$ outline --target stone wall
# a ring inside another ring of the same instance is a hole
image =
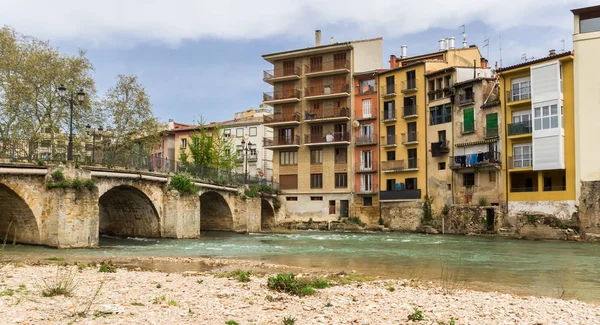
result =
[[[483,206],[461,205],[452,205],[447,216],[439,216],[435,218],[436,229],[441,232],[448,234],[471,234],[469,233],[479,234],[489,232],[497,232],[500,228],[502,224],[503,215],[501,207],[495,206]],[[488,213],[493,213],[494,222],[490,225],[491,220],[488,221]]]
[[[230,231],[234,230],[234,224],[233,217],[235,212],[236,216],[240,211],[232,211],[228,203],[222,195],[214,191],[206,191],[200,195],[200,216],[201,220],[200,225],[202,230]]]
[[[399,231],[416,231],[421,226],[423,215],[422,203],[417,201],[413,201],[409,202],[381,202],[381,214],[384,224],[388,226],[389,229]]]
[[[571,220],[572,217],[577,211],[576,201],[513,201],[507,203],[507,210],[505,220],[505,226],[516,226],[519,217],[526,215],[550,215],[562,220]]]
[[[44,176],[0,175],[0,237],[3,241],[8,231],[8,240],[11,241],[15,239],[20,243],[41,244],[44,242],[44,238],[42,229],[43,223],[44,202],[43,198],[45,191],[45,187]]]
[[[600,181],[588,181],[590,182],[581,181],[581,189],[579,201],[579,224],[581,232],[585,234],[600,234]]]
[[[162,237],[179,238],[200,238],[200,233],[201,222],[200,217],[200,200],[198,194],[181,196],[177,190],[170,190],[165,195],[165,204],[163,213],[164,217]]]

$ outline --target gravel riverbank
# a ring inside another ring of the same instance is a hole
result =
[[[71,297],[42,297],[42,278],[55,279],[59,266],[53,265],[28,265],[17,263],[5,265],[0,271],[0,323],[8,324],[224,324],[231,319],[239,324],[282,324],[285,317],[295,317],[295,325],[314,324],[399,324],[414,323],[407,318],[418,309],[425,320],[413,322],[421,324],[450,324],[452,318],[455,324],[600,324],[600,306],[572,300],[532,297],[522,297],[500,293],[455,289],[452,283],[437,285],[406,280],[370,280],[351,275],[335,277],[339,279],[358,278],[347,285],[330,280],[331,287],[316,291],[315,295],[300,298],[268,289],[267,280],[270,275],[289,270],[284,267],[244,261],[224,261],[208,259],[205,264],[222,269],[199,272],[169,273],[118,268],[115,273],[100,273],[97,267],[82,267],[70,266],[60,267],[62,274],[67,275],[70,268],[76,286]],[[248,283],[215,276],[215,272],[235,268],[255,270]]]

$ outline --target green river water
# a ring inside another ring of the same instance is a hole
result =
[[[98,257],[102,258],[136,256],[195,257],[212,257],[256,260],[292,266],[317,268],[333,271],[354,271],[358,273],[389,278],[420,278],[426,281],[440,281],[442,271],[446,266],[451,274],[458,274],[465,287],[482,290],[494,290],[529,295],[558,297],[564,292],[563,296],[596,303],[600,303],[600,245],[587,243],[548,241],[530,241],[500,238],[390,233],[353,233],[308,231],[294,234],[241,234],[212,232],[202,233],[202,239],[187,240],[130,238],[126,239],[101,237],[100,249],[59,250],[44,247],[23,245],[9,249],[8,254],[30,258],[53,256],[69,258],[84,257]]]

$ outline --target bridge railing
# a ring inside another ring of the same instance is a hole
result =
[[[175,172],[180,173],[182,172],[190,174],[194,178],[200,179],[219,184],[230,184],[234,185],[246,183],[252,185],[258,185],[263,184],[271,186],[274,189],[279,189],[279,183],[266,179],[266,178],[248,174],[246,178],[243,173],[239,173],[221,170],[216,168],[198,165],[191,163],[187,163],[177,162]]]

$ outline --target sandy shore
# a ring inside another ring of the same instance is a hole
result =
[[[336,285],[320,290],[314,295],[301,298],[267,289],[268,275],[291,270],[287,267],[271,265],[258,262],[206,259],[203,263],[212,270],[200,272],[169,273],[118,268],[116,273],[100,273],[97,267],[78,268],[73,266],[60,268],[71,268],[77,285],[72,296],[42,297],[40,290],[41,278],[54,278],[59,267],[55,265],[26,265],[19,263],[4,265],[0,271],[0,324],[223,324],[231,319],[240,324],[283,324],[284,317],[294,317],[296,325],[313,324],[400,324],[413,323],[407,318],[417,307],[425,318],[418,324],[449,324],[452,317],[456,324],[600,324],[600,306],[573,300],[569,301],[551,298],[523,297],[493,292],[482,292],[458,289],[449,294],[452,284],[436,285],[405,280],[387,280],[359,281],[344,285]],[[215,273],[235,268],[255,270],[249,282],[243,283],[233,279],[215,277]]]

